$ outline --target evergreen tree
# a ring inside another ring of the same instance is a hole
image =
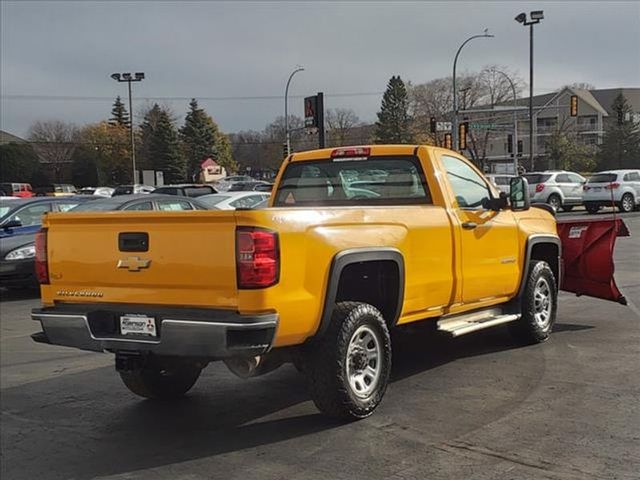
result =
[[[147,114],[141,128],[142,134],[142,149],[145,153],[146,167],[150,167],[157,171],[163,171],[165,184],[179,183],[185,181],[186,171],[186,164],[179,145],[178,134],[167,111],[155,104]]]
[[[112,117],[108,120],[110,125],[129,126],[130,122],[129,115],[122,101],[120,96],[117,96],[112,109],[111,113]]]
[[[221,132],[211,116],[198,106],[196,99],[192,99],[189,105],[189,110],[186,116],[184,125],[180,130],[180,136],[187,163],[187,175],[195,179],[200,171],[200,163],[210,157],[229,171],[233,171],[235,167],[228,138]]]
[[[614,100],[612,107],[613,113],[609,118],[608,124],[605,130],[603,141],[598,154],[598,169],[610,169],[637,168],[640,157],[640,125],[633,122],[632,114],[632,110],[624,96],[620,93]]]
[[[407,91],[404,83],[399,76],[392,76],[383,97],[380,110],[377,114],[378,120],[375,125],[375,134],[374,132],[375,143],[384,143],[397,144],[410,143],[414,140],[411,131],[411,118],[408,111],[408,102]]]

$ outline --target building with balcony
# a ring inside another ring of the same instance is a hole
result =
[[[625,97],[632,111],[630,120],[640,124],[640,88],[623,88],[586,90],[566,87],[558,91],[533,97],[534,170],[541,170],[554,167],[553,160],[548,156],[547,148],[550,137],[558,132],[574,138],[578,144],[587,146],[595,152],[598,145],[602,143],[604,132],[608,122],[618,121],[612,107],[615,99],[620,93]],[[491,172],[508,173],[513,172],[514,160],[509,141],[516,130],[513,125],[517,123],[518,154],[518,163],[528,171],[532,169],[529,152],[529,139],[528,98],[519,98],[517,102],[515,120],[511,102],[496,106],[496,111],[487,113],[487,109],[483,108],[481,113],[465,112],[465,119],[469,124],[469,135],[484,139],[484,169]],[[570,116],[570,102],[573,95],[577,96],[577,116]]]

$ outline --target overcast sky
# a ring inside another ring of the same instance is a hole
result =
[[[41,119],[60,119],[81,124],[107,119],[115,95],[126,97],[126,84],[119,84],[108,77],[113,72],[144,71],[147,79],[134,86],[134,112],[152,97],[162,97],[182,119],[188,102],[175,97],[197,97],[226,133],[246,129],[261,129],[283,111],[283,95],[288,74],[299,63],[307,69],[295,76],[290,89],[290,112],[302,116],[302,97],[320,91],[326,92],[325,108],[352,108],[363,121],[373,121],[389,77],[396,74],[417,84],[451,74],[452,60],[459,45],[469,36],[488,29],[496,38],[475,40],[466,46],[458,62],[459,71],[476,71],[488,64],[504,65],[528,79],[528,30],[513,20],[518,13],[544,8],[545,20],[535,28],[535,91],[542,94],[572,82],[588,82],[599,88],[640,87],[640,2],[452,2],[277,2],[104,2],[1,1],[1,129],[23,136],[33,121]],[[59,100],[48,96],[82,97]],[[240,99],[236,97],[274,97],[263,99]]]

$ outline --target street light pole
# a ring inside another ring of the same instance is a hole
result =
[[[534,170],[534,144],[533,133],[534,129],[533,106],[533,88],[534,78],[533,74],[534,50],[534,25],[540,22],[544,17],[543,11],[530,11],[530,19],[528,22],[526,13],[521,13],[515,17],[515,20],[525,26],[529,26],[530,30],[530,65],[529,98],[529,143],[530,165],[531,172]]]
[[[134,186],[137,182],[136,173],[135,143],[133,125],[132,95],[132,88],[131,83],[141,81],[145,78],[145,74],[142,72],[136,72],[132,77],[132,73],[112,73],[111,78],[119,82],[128,82],[128,88],[129,112],[131,150],[132,170],[132,183]]]
[[[452,81],[453,91],[453,110],[452,135],[452,145],[454,150],[458,150],[458,104],[457,97],[456,74],[457,62],[460,52],[467,43],[476,38],[493,38],[495,35],[488,34],[486,29],[484,34],[471,36],[461,44],[455,55],[453,65],[453,77]]]
[[[288,92],[290,83],[294,75],[299,72],[304,70],[304,68],[298,65],[290,75],[287,82],[285,92],[285,137],[287,152],[288,156],[291,152],[290,139],[290,135],[288,117]]]

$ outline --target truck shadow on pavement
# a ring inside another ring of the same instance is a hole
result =
[[[177,402],[169,403],[139,400],[127,391],[112,368],[101,368],[2,390],[2,413],[3,473],[14,479],[33,479],[44,475],[47,479],[68,478],[85,479],[146,469],[259,447],[277,449],[276,443],[335,429],[353,429],[364,423],[344,424],[318,414],[308,396],[303,376],[288,365],[266,376],[243,381],[232,376],[219,362],[209,366],[190,395]],[[395,347],[392,383],[425,373],[439,366],[467,357],[474,357],[519,348],[504,329],[496,329],[457,339],[449,339],[426,328],[394,337]]]

